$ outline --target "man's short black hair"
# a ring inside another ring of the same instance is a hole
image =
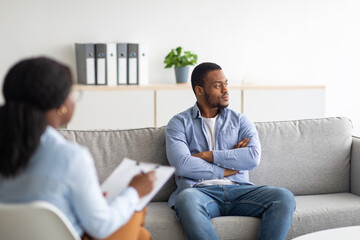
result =
[[[217,70],[222,70],[222,68],[218,65],[214,63],[208,62],[204,62],[195,67],[192,73],[191,78],[191,82],[193,90],[196,96],[195,89],[196,88],[194,87],[199,86],[203,87],[206,74],[212,71]]]

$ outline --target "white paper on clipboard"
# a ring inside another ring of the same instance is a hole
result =
[[[150,201],[173,174],[175,172],[175,168],[170,166],[166,166],[158,165],[151,163],[145,163],[136,161],[126,158],[125,157],[119,165],[110,175],[103,183],[101,186],[102,191],[106,194],[106,198],[109,203],[116,197],[127,187],[134,176],[142,172],[147,172],[155,170],[155,174],[156,178],[152,192],[145,196],[141,198],[139,203],[135,211],[141,211]]]

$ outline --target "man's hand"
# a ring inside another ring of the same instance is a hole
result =
[[[133,177],[134,178],[130,181],[129,186],[133,187],[138,193],[139,197],[140,198],[148,194],[152,191],[154,183],[156,179],[155,175],[155,171],[151,171],[147,173],[146,174],[142,173],[139,174]]]
[[[205,152],[201,152],[194,154],[192,154],[192,156],[201,158],[202,159],[209,163],[213,163],[213,155],[212,151],[203,151]]]
[[[234,149],[238,148],[242,148],[247,147],[248,144],[250,140],[249,138],[244,138],[246,139],[242,140],[235,145],[234,148]]]
[[[238,170],[233,170],[225,168],[224,175],[224,177],[233,175],[238,173],[240,171]]]

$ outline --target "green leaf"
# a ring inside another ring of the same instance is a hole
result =
[[[174,63],[170,63],[166,65],[165,68],[171,68],[173,64]]]
[[[180,46],[176,48],[177,55],[180,56],[181,55],[182,47],[180,47]]]
[[[193,65],[197,63],[197,55],[192,53],[189,51],[184,51],[182,56],[182,47],[180,47],[180,46],[175,49],[172,49],[169,53],[165,58],[164,60],[165,66],[165,68],[171,68],[173,65],[175,69],[176,68],[189,65]]]

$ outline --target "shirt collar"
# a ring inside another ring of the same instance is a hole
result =
[[[196,102],[192,108],[192,117],[195,118],[202,118],[201,115],[200,111],[198,107],[197,102]],[[226,108],[220,108],[220,112],[219,112],[218,116],[222,116],[220,117],[225,118],[227,115],[228,109]]]
[[[60,134],[56,129],[49,125],[48,125],[45,130],[40,139],[42,140],[39,140],[43,143],[47,141],[49,137],[52,138],[52,137],[59,138],[59,136],[61,140],[61,136]]]

